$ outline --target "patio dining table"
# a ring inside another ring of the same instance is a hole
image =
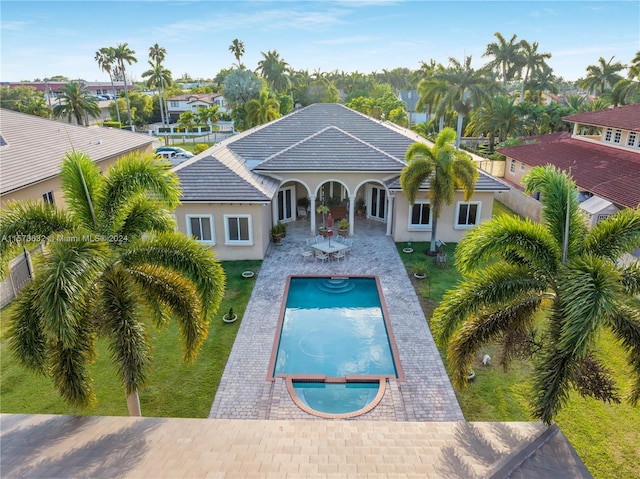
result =
[[[346,245],[332,241],[331,243],[327,240],[321,242],[312,244],[311,247],[322,252],[331,254],[348,248]]]

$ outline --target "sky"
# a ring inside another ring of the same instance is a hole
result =
[[[2,0],[0,4],[0,81],[30,81],[58,75],[89,81],[109,81],[108,75],[100,70],[94,58],[99,48],[127,43],[139,61],[127,67],[128,76],[135,81],[143,80],[141,74],[149,68],[148,48],[157,43],[167,51],[164,64],[176,79],[188,74],[195,79],[213,78],[222,68],[230,68],[236,61],[228,47],[236,37],[245,44],[245,54],[240,61],[249,69],[256,69],[263,52],[274,49],[294,70],[359,72],[368,73],[401,67],[418,70],[421,62],[433,59],[446,66],[451,56],[462,62],[465,56],[472,56],[472,66],[476,69],[490,60],[483,56],[488,44],[497,40],[493,33],[500,32],[508,41],[514,33],[517,38],[539,43],[538,51],[552,54],[548,62],[556,75],[570,81],[586,76],[586,66],[597,64],[600,57],[628,64],[640,49],[640,0],[588,1],[558,0],[552,1],[422,1],[378,0],[272,1],[226,0],[118,1],[106,0],[58,1]]]

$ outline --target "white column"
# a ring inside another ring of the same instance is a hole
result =
[[[349,219],[348,219],[350,227],[349,228],[349,236],[353,236],[354,234],[355,211],[355,203],[356,197],[354,196],[350,196],[349,199]]]
[[[316,228],[316,199],[313,195],[310,199],[310,215],[311,219],[310,224],[310,231],[312,236],[316,235],[315,234]]]
[[[392,232],[392,220],[393,220],[392,216],[393,210],[394,196],[388,195],[386,218],[387,222],[386,227],[386,234],[387,236],[391,236]]]
[[[272,202],[272,226],[275,226],[278,222],[278,206],[279,196],[280,195],[276,194],[273,201]]]

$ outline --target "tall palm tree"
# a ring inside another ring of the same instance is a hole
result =
[[[456,148],[459,149],[462,132],[463,117],[468,114],[474,106],[479,106],[483,101],[487,101],[495,89],[495,85],[485,74],[484,70],[476,70],[471,67],[471,56],[466,56],[463,64],[454,58],[449,58],[450,66],[442,71],[436,71],[431,78],[447,87],[435,109],[436,115],[442,115],[450,107],[454,109],[458,115],[456,134]]]
[[[165,117],[163,105],[163,96],[164,86],[166,85],[170,86],[173,82],[171,72],[170,70],[165,69],[163,65],[159,62],[155,63],[148,61],[149,66],[149,70],[143,72],[141,76],[147,79],[147,86],[150,88],[157,88],[159,92],[159,103],[162,123],[165,124]]]
[[[258,99],[253,99],[248,101],[245,108],[247,113],[246,119],[249,127],[251,127],[266,123],[280,117],[279,110],[279,104],[277,100],[270,97],[268,92],[266,90],[262,90]]]
[[[578,82],[580,87],[596,94],[601,94],[608,90],[612,89],[617,82],[623,78],[619,72],[625,68],[623,64],[619,62],[613,63],[615,56],[612,56],[609,61],[605,61],[604,57],[600,57],[597,65],[590,65],[586,67],[587,76]]]
[[[467,127],[467,131],[473,136],[487,134],[489,141],[489,151],[494,152],[494,141],[497,136],[499,142],[503,142],[510,136],[520,133],[522,126],[522,121],[514,97],[504,96],[500,96],[492,97],[490,101],[485,103],[480,107],[471,113],[471,118]]]
[[[83,84],[72,82],[63,86],[58,97],[60,101],[53,107],[53,113],[56,118],[67,116],[67,121],[71,122],[71,118],[75,118],[77,125],[83,125],[88,124],[87,117],[90,116],[96,118],[100,117],[101,111],[96,99],[92,96],[87,87]]]
[[[159,327],[167,324],[172,317],[177,321],[183,346],[183,361],[193,362],[207,335],[210,315],[217,310],[224,292],[224,270],[209,248],[174,230],[173,210],[178,203],[180,192],[178,180],[169,163],[149,155],[132,154],[116,162],[104,177],[88,155],[75,151],[64,158],[60,177],[68,211],[63,211],[42,203],[12,203],[0,213],[0,233],[11,240],[0,243],[0,257],[5,265],[21,238],[33,237],[46,238],[45,254],[33,281],[22,290],[10,320],[10,346],[17,360],[32,370],[52,377],[55,387],[66,402],[75,407],[87,407],[95,401],[87,366],[96,355],[96,336],[105,338],[119,378],[125,390],[130,415],[140,415],[138,392],[145,384],[150,365],[149,323]]]
[[[579,210],[575,185],[567,175],[551,166],[533,168],[525,180],[526,193],[540,192],[543,206],[542,224],[512,216],[500,216],[468,232],[458,246],[456,252],[456,265],[465,277],[455,288],[446,293],[440,306],[435,310],[432,321],[437,342],[447,349],[448,366],[455,386],[464,388],[475,355],[484,344],[498,340],[503,346],[503,355],[506,362],[519,348],[528,343],[534,356],[533,413],[548,425],[565,404],[572,386],[583,394],[607,400],[617,400],[614,386],[603,367],[593,356],[594,343],[601,329],[610,329],[621,347],[629,353],[628,359],[633,377],[629,399],[635,405],[640,399],[640,308],[636,297],[640,292],[640,267],[637,263],[622,267],[618,260],[622,254],[640,246],[640,210],[626,209],[588,229]],[[536,326],[543,330],[534,334]],[[542,317],[542,325],[535,324]]]
[[[95,53],[95,58],[101,70],[108,73],[114,94],[115,95],[116,90],[115,90],[113,70],[116,62],[115,53],[115,49],[112,47],[103,47]],[[118,123],[121,123],[120,113],[116,100],[116,110]]]
[[[528,88],[530,96],[529,101],[536,104],[541,104],[543,101],[545,92],[558,94],[558,81],[550,67],[544,67],[543,67],[533,72],[531,79],[529,82]]]
[[[506,88],[507,81],[511,80],[514,76],[519,71],[521,58],[520,51],[522,42],[516,40],[517,36],[515,33],[508,42],[501,33],[497,32],[493,34],[499,41],[490,43],[487,46],[483,57],[493,56],[493,59],[486,65],[499,72],[502,79],[503,85]]]
[[[537,51],[538,47],[538,42],[533,42],[533,44],[529,44],[526,40],[521,40],[520,45],[521,46],[520,51],[521,61],[519,62],[525,69],[525,73],[523,77],[520,100],[520,102],[524,102],[525,88],[532,72],[536,72],[540,69],[548,66],[545,60],[551,58],[551,53],[541,53]]]
[[[114,56],[118,65],[119,71],[123,78],[126,102],[127,106],[129,128],[133,129],[132,122],[131,111],[127,83],[125,63],[129,65],[133,63],[137,63],[137,60],[134,56],[135,52],[128,47],[128,43],[119,44],[114,50]]]
[[[159,89],[159,103],[162,123],[165,124],[165,107],[163,97],[163,93],[165,89],[165,85],[170,86],[172,83],[171,72],[161,67],[162,63],[166,56],[166,49],[156,44],[149,48],[149,56],[154,63],[154,70],[163,71],[164,73],[159,75],[159,83],[154,82],[156,87]]]
[[[407,164],[402,170],[400,178],[401,187],[408,200],[409,204],[413,206],[420,189],[425,181],[429,180],[428,193],[432,222],[430,252],[435,253],[437,234],[437,222],[444,204],[450,205],[453,201],[456,191],[462,188],[466,202],[472,197],[479,174],[477,167],[467,153],[455,149],[449,144],[455,140],[455,131],[447,126],[439,133],[432,147],[420,142],[413,143],[407,150],[405,157]]]
[[[236,59],[238,66],[238,68],[242,68],[242,65],[240,61],[245,52],[245,48],[244,43],[236,38],[232,42],[228,49],[232,53]]]
[[[619,80],[614,86],[613,93],[622,100],[621,104],[632,104],[640,102],[640,51],[638,51],[629,66],[627,78]]]
[[[280,58],[279,53],[275,50],[266,52],[268,53],[261,52],[263,59],[259,61],[257,71],[266,79],[270,89],[276,93],[280,92],[284,93],[288,92],[291,87],[291,81],[288,75],[288,65],[284,60]]]

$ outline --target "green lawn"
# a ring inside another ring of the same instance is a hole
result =
[[[584,398],[573,392],[567,405],[555,420],[570,441],[595,479],[620,479],[639,478],[640,450],[640,407],[633,408],[626,403],[610,404]],[[470,421],[533,421],[529,411],[531,365],[526,361],[513,361],[506,373],[498,364],[499,353],[494,346],[482,348],[474,366],[477,378],[463,391],[455,391],[466,419]],[[430,244],[412,242],[413,253],[408,255],[401,252],[407,243],[396,244],[408,271],[412,276],[415,263],[426,261],[429,266],[429,276],[423,280],[412,279],[427,318],[431,316],[432,310],[442,298],[443,294],[461,278],[453,264],[455,260],[455,244],[447,244],[445,249],[449,260],[447,269],[439,269],[434,266],[433,259],[423,254]],[[629,386],[630,371],[625,356],[610,334],[606,333],[600,337],[597,345],[600,356],[615,373],[616,381],[624,388]],[[499,203],[494,201],[494,215],[515,213]],[[486,352],[493,358],[488,367],[482,366],[481,359]],[[445,357],[445,352],[441,350],[441,357]]]
[[[147,385],[140,393],[142,413],[146,416],[173,417],[207,417],[227,360],[252,290],[255,279],[245,279],[241,277],[242,270],[259,270],[261,261],[236,261],[223,263],[227,278],[227,290],[219,311],[212,319],[208,337],[195,364],[183,364],[181,358],[181,347],[175,322],[162,331],[152,330],[153,368]],[[72,414],[83,415],[128,415],[123,389],[117,379],[104,342],[99,342],[99,356],[91,371],[98,403],[95,407],[85,410],[68,407],[59,397],[53,387],[50,379],[38,376],[16,364],[9,352],[6,337],[7,324],[6,317],[10,312],[10,305],[2,313],[0,333],[0,412],[6,413]],[[234,323],[224,323],[221,317],[231,306],[240,318]]]

